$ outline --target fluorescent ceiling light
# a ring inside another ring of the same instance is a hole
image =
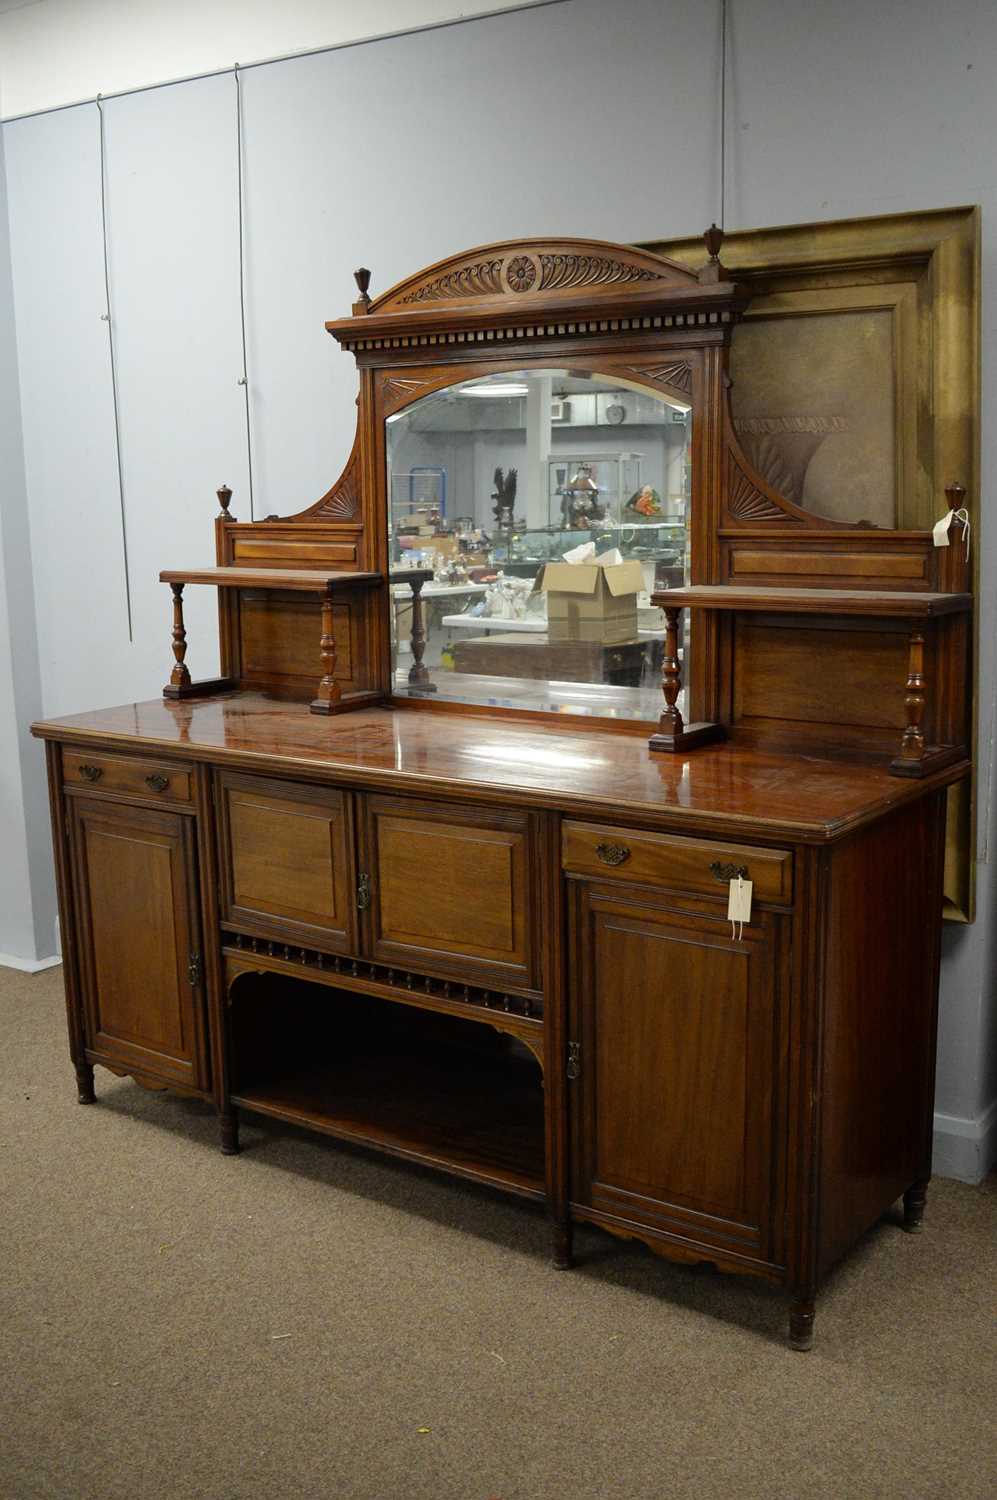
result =
[[[465,388],[459,393],[464,396],[481,397],[520,397],[528,394],[528,386],[523,384],[492,382],[484,384]]]

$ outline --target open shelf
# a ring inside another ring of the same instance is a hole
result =
[[[971,594],[880,590],[866,590],[718,585],[694,585],[652,593],[652,603],[658,607],[680,608],[689,607],[729,610],[897,617],[915,619],[963,612],[972,608]]]
[[[520,1044],[474,1022],[410,1010],[388,1001],[329,989],[275,975],[247,974],[234,985],[231,1019],[234,1058],[232,1102],[238,1106],[530,1197],[544,1196],[544,1111],[542,1081],[538,1064]]]
[[[159,574],[160,581],[173,584],[204,584],[240,588],[266,588],[321,593],[331,586],[336,587],[355,586],[368,587],[383,582],[382,574],[374,572],[346,571],[338,572],[286,569],[268,569],[231,566],[183,570],[164,570]]]

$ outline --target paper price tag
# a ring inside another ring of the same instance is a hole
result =
[[[727,916],[732,926],[732,937],[738,940],[743,937],[743,927],[746,922],[750,922],[752,899],[752,882],[739,876],[729,881],[729,895]]]
[[[964,508],[951,510],[932,527],[933,542],[935,547],[948,547],[950,543],[950,530],[954,521],[958,522],[962,527],[962,538],[965,544],[967,559],[969,554],[970,522],[968,511]]]

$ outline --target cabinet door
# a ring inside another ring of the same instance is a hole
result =
[[[533,918],[536,902],[531,899],[531,824],[526,813],[373,795],[366,800],[365,857],[370,884],[370,956],[391,964],[422,966],[471,979],[532,988],[534,963]]]
[[[76,796],[69,798],[87,1047],[94,1058],[125,1071],[202,1090],[208,1083],[204,1028],[203,967],[198,923],[194,825],[189,815]]]
[[[572,906],[576,979],[571,1036],[579,1047],[580,1076],[574,1085],[574,1200],[582,1205],[751,1258],[769,1258],[775,1196],[773,1154],[774,1120],[784,1064],[783,1010],[777,988],[780,918],[758,912],[737,941],[720,905],[659,901],[636,888],[614,888],[575,882]]]
[[[222,885],[221,918],[245,931],[336,951],[356,951],[355,924],[356,899],[350,795],[334,789],[255,776],[224,773],[218,779]]]

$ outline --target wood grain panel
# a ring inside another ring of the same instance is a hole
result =
[[[573,946],[580,981],[573,1030],[580,1043],[581,1077],[575,1098],[575,1127],[580,1146],[574,1169],[574,1193],[582,1204],[629,1218],[671,1234],[764,1256],[770,1248],[770,1208],[775,1189],[771,1149],[776,1094],[785,1086],[776,1074],[781,1016],[772,923],[780,920],[757,914],[741,940],[732,940],[730,924],[718,916],[669,910],[636,888],[582,886],[574,897]]]
[[[192,798],[192,773],[190,768],[173,762],[99,754],[67,747],[62,752],[64,778],[68,788],[84,790],[87,794],[100,793],[124,794],[138,796],[151,802],[190,803]]]
[[[319,600],[247,591],[241,595],[240,616],[242,644],[242,675],[244,679],[301,678],[315,685],[322,674],[322,661],[319,648],[321,633],[321,613]],[[336,666],[333,676],[342,683],[351,682],[353,675],[353,633],[351,629],[351,603],[343,602],[333,605],[333,633],[336,645]]]
[[[595,825],[566,820],[562,827],[562,861],[565,871],[599,878],[654,883],[726,898],[728,877],[711,870],[712,864],[745,867],[753,884],[753,900],[786,904],[792,900],[793,854],[746,845],[728,844],[651,833],[609,825]]]
[[[734,640],[734,721],[763,720],[829,725],[852,725],[901,731],[904,724],[904,687],[907,671],[907,638],[904,630],[851,630],[772,622],[760,617],[738,617]]]
[[[312,569],[324,564],[357,563],[357,546],[355,541],[346,540],[338,542],[268,538],[264,537],[256,539],[236,534],[233,544],[233,561],[236,566],[264,566],[268,563],[281,567],[297,562],[304,568]]]
[[[369,799],[367,850],[373,890],[372,952],[374,956],[411,962],[445,963],[471,974],[489,972],[510,982],[530,984],[533,967],[528,822],[526,815],[378,797]]]
[[[932,587],[925,550],[888,553],[881,550],[862,552],[758,549],[730,543],[727,548],[727,575],[734,583],[764,581],[779,583],[785,581],[798,586],[811,586],[827,579],[832,587],[888,587],[892,581],[900,588],[909,588],[912,581],[923,583],[926,589]]]
[[[342,951],[354,942],[355,879],[353,869],[351,819],[347,795],[338,791],[249,776],[223,775],[219,780],[222,843],[223,919],[254,933],[273,932],[284,940],[289,936]]]
[[[87,1048],[102,1062],[166,1081],[202,1087],[206,1075],[196,1006],[202,1005],[200,942],[198,932],[192,820],[177,813],[77,797],[70,799],[76,890],[81,938]]]

